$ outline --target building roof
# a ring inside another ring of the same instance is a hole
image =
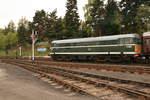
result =
[[[139,38],[140,36],[137,34],[124,34],[122,35],[116,35],[108,36],[94,37],[84,38],[72,39],[60,40],[52,41],[52,43],[60,44],[65,43],[74,43],[85,42],[98,41],[102,41],[113,40],[117,40],[118,38],[122,38],[135,37]]]

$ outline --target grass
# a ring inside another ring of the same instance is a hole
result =
[[[0,52],[0,56],[17,56],[15,55],[19,56],[19,51],[16,52],[16,50],[8,50],[8,54],[6,54],[6,52],[1,50]],[[32,51],[29,49],[25,50],[22,50],[22,56],[31,56],[32,55]],[[35,56],[47,56],[48,55],[48,51],[44,52],[39,52],[35,50]]]
[[[47,56],[49,53],[49,48],[48,50],[49,46],[49,43],[47,43],[43,42],[43,43],[36,44],[35,49],[35,56]],[[6,54],[6,51],[2,50],[0,50],[0,56],[17,56],[15,55],[19,56],[19,50],[17,47],[16,49],[12,49],[8,50],[8,54]],[[22,56],[31,56],[32,54],[32,49],[31,45],[26,45],[28,46],[22,47]],[[38,53],[37,48],[47,48],[47,51],[43,52],[39,52]]]

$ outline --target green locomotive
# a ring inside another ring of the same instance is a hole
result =
[[[111,60],[111,61],[115,60],[119,61],[120,60],[128,60],[133,59],[141,54],[141,37],[137,34],[125,34],[121,35],[105,36],[99,37],[81,38],[76,39],[72,39],[60,40],[52,41],[51,51],[50,56],[51,54],[52,59],[57,60],[79,60],[83,59],[94,60],[98,61],[101,60]]]

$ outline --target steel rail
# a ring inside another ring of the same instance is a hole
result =
[[[103,82],[92,80],[82,77],[80,77],[76,75],[69,73],[62,73],[62,72],[61,70],[61,75],[66,76],[70,78],[73,78],[77,80],[82,80],[84,82],[92,83],[93,84],[102,86],[101,85],[111,88],[112,89],[113,89],[124,92],[128,94],[132,94],[133,96],[133,94],[141,98],[141,97],[144,98],[146,99],[144,100],[149,100],[150,99],[150,95],[145,93],[146,92],[143,92],[131,89],[123,87],[117,86],[110,84],[106,83],[108,82]],[[48,70],[47,69],[43,69],[40,67],[36,67],[37,69],[43,72],[44,70],[44,72]],[[57,73],[58,75],[58,72]]]
[[[43,64],[47,64],[52,65],[64,67],[77,68],[85,68],[89,69],[102,70],[112,71],[116,72],[114,71],[119,72],[128,72],[133,73],[144,74],[147,73],[145,74],[150,74],[150,68],[146,67],[148,68],[142,67],[131,67],[117,66],[104,66],[96,64],[87,64],[79,63],[81,64],[77,63],[63,62],[57,62],[43,61],[33,61],[35,62],[39,62]]]
[[[104,76],[100,75],[102,76],[98,75],[92,74],[84,72],[85,73],[77,71],[70,70],[72,69],[68,70],[67,70],[63,68],[60,68],[56,67],[58,68],[55,67],[56,70],[60,70],[72,73],[76,74],[85,75],[83,76],[88,76],[96,78],[99,78],[105,80],[116,81],[116,80],[123,83],[127,83],[140,84],[141,85],[150,87],[150,83],[145,83],[147,82],[143,83],[145,82],[139,82],[131,80],[123,79],[116,78]],[[34,65],[36,63],[38,65],[39,63],[39,65],[43,64],[41,65],[46,65],[49,70],[51,70],[53,68],[54,70],[54,67],[50,67],[49,64],[41,63],[43,62],[34,62]],[[31,61],[26,61],[27,64],[27,62],[32,63]],[[13,61],[15,61],[14,59]],[[60,65],[59,67],[61,67]],[[24,63],[24,60],[23,61]]]

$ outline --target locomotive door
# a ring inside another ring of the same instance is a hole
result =
[[[144,46],[144,52],[146,53],[150,53],[150,37],[149,39],[145,39],[145,40],[144,43],[145,41]]]

